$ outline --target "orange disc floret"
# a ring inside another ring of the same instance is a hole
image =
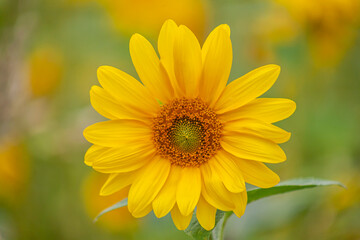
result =
[[[162,106],[158,114],[154,119],[153,124],[153,141],[158,153],[163,157],[171,161],[172,164],[178,165],[184,167],[197,167],[206,162],[221,148],[220,144],[220,140],[222,132],[222,124],[218,119],[216,113],[211,109],[199,98],[192,99],[182,98],[178,98]]]

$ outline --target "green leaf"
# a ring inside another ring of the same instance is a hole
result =
[[[339,182],[335,181],[318,179],[310,178],[305,178],[301,179],[295,179],[289,180],[282,182],[275,186],[274,187],[262,189],[263,188],[255,188],[251,190],[247,191],[248,195],[248,203],[250,203],[259,199],[274,195],[280,194],[293,191],[304,189],[317,187],[322,186],[330,186],[335,185],[340,186],[345,188],[345,186]]]
[[[192,217],[192,219],[188,228],[183,231],[188,234],[190,236],[195,239],[199,239],[203,240],[204,239],[208,239],[212,232],[213,231],[208,231],[201,227],[201,226],[197,220],[196,215],[196,213],[194,213]],[[221,220],[225,219],[224,218],[224,215],[228,212],[217,210],[215,221],[215,227],[217,224],[221,224]]]
[[[254,188],[247,191],[248,197],[248,204],[254,201],[267,197],[288,192],[304,189],[317,187],[322,186],[330,186],[335,185],[343,187],[346,187],[339,182],[335,181],[325,180],[310,178],[305,178],[303,179],[295,179],[282,182],[275,186],[271,188],[264,189],[258,188]],[[188,235],[197,240],[206,240],[211,236],[213,240],[223,240],[223,233],[227,220],[234,212],[225,212],[218,210],[216,214],[215,225],[214,230],[210,231],[203,229],[197,220],[194,213],[193,218],[189,226],[185,231]]]
[[[104,214],[111,211],[122,207],[127,206],[128,203],[127,198],[105,209],[98,214],[93,221],[94,222],[95,222]]]

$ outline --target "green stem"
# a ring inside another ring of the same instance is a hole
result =
[[[225,212],[224,216],[223,217],[220,221],[216,226],[213,232],[212,233],[212,239],[215,240],[223,240],[224,238],[224,229],[227,222],[229,218],[233,213],[233,212],[228,211],[230,212]]]

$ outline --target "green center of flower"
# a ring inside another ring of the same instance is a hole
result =
[[[175,121],[169,135],[171,136],[171,139],[174,145],[177,149],[181,151],[190,153],[196,151],[196,150],[199,146],[201,142],[202,136],[202,128],[199,122],[185,118],[181,119],[179,119]]]

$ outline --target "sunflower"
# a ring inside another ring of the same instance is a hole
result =
[[[286,156],[278,144],[288,140],[291,134],[271,124],[288,117],[295,111],[295,102],[285,99],[257,98],[271,87],[279,75],[280,67],[276,65],[265,65],[227,84],[232,62],[232,48],[229,25],[220,25],[211,32],[202,48],[193,33],[185,25],[177,26],[173,20],[166,20],[160,32],[158,42],[159,57],[150,43],[139,34],[134,34],[130,41],[130,54],[136,70],[143,84],[121,70],[108,66],[101,66],[98,70],[98,79],[102,87],[93,86],[90,92],[91,104],[98,112],[110,120],[93,124],[84,130],[84,136],[92,144],[85,156],[85,163],[97,171],[110,175],[100,192],[101,195],[109,195],[130,186],[128,197],[128,209],[134,217],[142,217],[152,211],[159,219],[170,212],[175,225],[180,230],[186,229],[196,207],[196,217],[203,228],[209,230],[214,227],[216,210],[233,211],[239,218],[243,215],[247,202],[245,182],[264,188],[270,187],[279,183],[279,177],[261,162],[278,163],[286,160]]]

